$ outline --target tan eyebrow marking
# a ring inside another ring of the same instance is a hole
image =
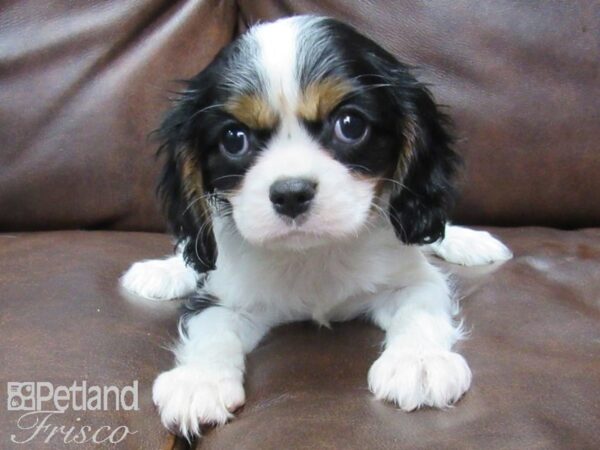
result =
[[[243,95],[235,97],[226,102],[225,106],[225,110],[234,116],[238,120],[253,129],[272,129],[278,124],[278,117],[275,111],[270,106],[266,100],[255,94],[243,94]]]
[[[298,113],[304,119],[310,121],[321,121],[326,119],[327,117],[352,90],[352,86],[348,82],[335,78],[328,78],[311,83],[306,87],[300,98]]]

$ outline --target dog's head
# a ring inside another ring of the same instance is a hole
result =
[[[160,186],[169,219],[176,235],[189,241],[186,256],[199,272],[213,269],[217,252],[211,225],[216,214],[230,219],[241,236],[253,245],[298,250],[351,238],[370,226],[376,216],[386,215],[400,240],[407,244],[423,244],[442,238],[453,193],[452,180],[458,160],[446,128],[446,117],[438,110],[428,90],[411,75],[408,69],[385,50],[350,27],[333,19],[301,16],[256,26],[221,51],[207,68],[191,80],[159,130],[167,160]]]

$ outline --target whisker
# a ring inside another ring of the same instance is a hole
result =
[[[410,192],[416,196],[420,196],[418,194],[411,189],[406,185],[402,183],[397,180],[392,179],[383,177],[382,177],[379,179],[390,182],[397,185],[402,189],[404,189]]]
[[[199,196],[201,197],[198,197],[188,204],[184,211],[180,214],[183,216],[186,212],[199,201],[203,199],[204,196]]]
[[[219,177],[214,180],[214,182],[224,179],[231,178],[241,178],[245,177],[243,175],[235,174],[229,174],[231,175],[226,175]]]
[[[366,86],[360,86],[351,94],[347,96],[347,98],[351,98],[364,93],[375,89],[388,87],[392,87],[395,85],[388,83],[383,83],[379,84],[375,84]]]
[[[403,189],[408,189],[406,186],[406,185],[399,181],[394,179],[384,177],[380,177],[380,180],[389,182],[393,184],[398,186]]]
[[[348,164],[348,167],[353,168],[362,169],[366,171],[366,172],[370,172],[372,170],[367,167],[363,165],[355,164]]]
[[[214,104],[216,105],[211,105],[201,109],[195,112],[191,115],[190,120],[191,120],[198,116],[198,115],[203,113],[212,109],[218,108],[222,108],[226,105],[224,104]]]

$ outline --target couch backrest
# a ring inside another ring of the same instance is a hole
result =
[[[147,136],[157,125],[173,91],[182,88],[174,80],[193,76],[211,60],[219,49],[232,39],[236,29],[238,8],[231,1],[113,0],[69,1],[49,0],[4,0],[0,11],[0,230],[9,230],[86,227],[149,230],[164,229],[164,223],[154,196],[158,165],[154,157],[155,145]]]
[[[419,66],[418,78],[430,83],[439,102],[449,106],[459,134],[458,148],[467,161],[461,199],[455,214],[458,221],[482,224],[580,227],[600,225],[600,205],[595,196],[600,188],[600,4],[594,0],[563,1],[453,0],[364,2],[360,0],[212,1],[127,0],[76,2],[21,0],[4,3],[0,18],[0,230],[72,227],[97,227],[154,230],[163,226],[154,198],[154,183],[159,164],[153,159],[154,145],[147,138],[168,103],[169,91],[179,87],[170,80],[187,77],[200,70],[237,31],[238,26],[296,13],[328,14],[350,22],[406,62]]]

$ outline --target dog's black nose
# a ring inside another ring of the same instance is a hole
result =
[[[307,211],[315,195],[316,191],[317,183],[309,179],[297,178],[289,178],[276,181],[271,185],[269,196],[276,212],[289,217],[294,218]]]

